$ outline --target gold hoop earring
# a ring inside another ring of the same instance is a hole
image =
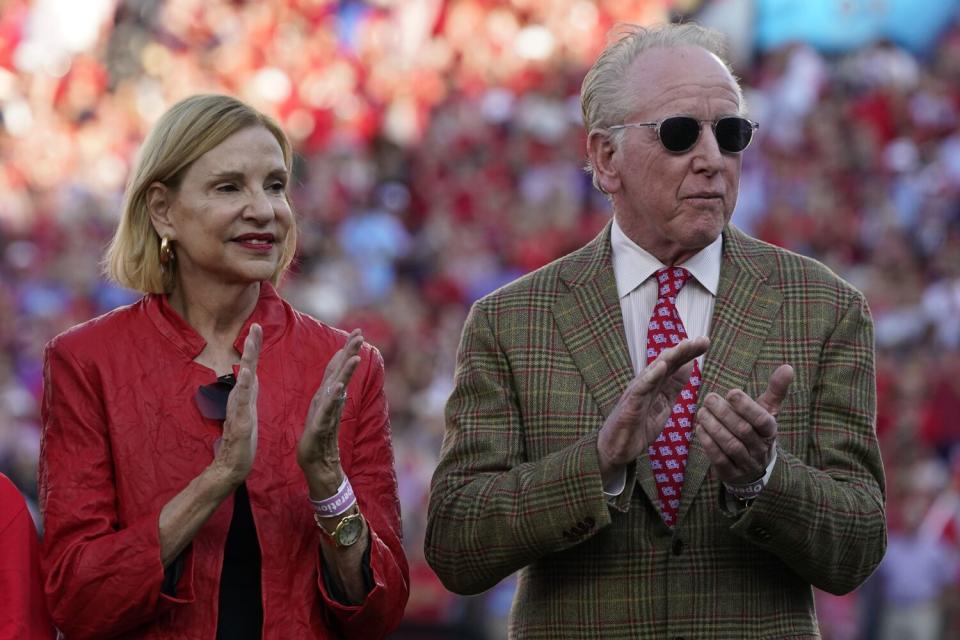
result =
[[[172,241],[167,237],[165,236],[161,239],[159,251],[159,260],[162,267],[167,267],[174,259],[174,254],[172,246]]]

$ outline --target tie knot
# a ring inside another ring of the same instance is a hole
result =
[[[673,267],[666,267],[657,271],[656,276],[658,283],[658,298],[671,297],[675,297],[685,284],[690,277],[690,272],[684,268],[675,266]]]

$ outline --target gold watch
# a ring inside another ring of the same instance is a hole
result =
[[[364,519],[358,508],[355,504],[351,512],[341,518],[332,532],[327,530],[322,521],[329,518],[324,518],[321,513],[315,512],[314,517],[316,524],[323,534],[325,538],[335,543],[339,547],[348,547],[356,543],[361,537],[363,530]]]

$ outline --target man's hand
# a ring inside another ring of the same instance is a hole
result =
[[[624,466],[630,463],[647,450],[649,444],[659,436],[670,413],[677,396],[690,378],[695,358],[706,352],[709,346],[709,339],[704,336],[691,340],[684,340],[674,347],[664,350],[657,359],[630,383],[600,430],[598,438],[598,448],[601,477],[605,487],[621,472]]]
[[[753,482],[762,477],[770,460],[778,429],[776,415],[794,377],[793,367],[785,364],[776,369],[770,377],[766,391],[755,401],[740,389],[730,389],[725,398],[715,393],[711,393],[701,400],[697,416],[696,434],[721,481],[730,484],[743,484]]]

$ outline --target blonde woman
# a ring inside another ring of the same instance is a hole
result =
[[[45,351],[41,503],[46,529],[43,554],[46,594],[53,618],[68,638],[379,638],[399,623],[408,595],[408,572],[400,541],[399,511],[380,354],[356,330],[348,335],[291,309],[274,288],[293,258],[297,229],[287,194],[293,154],[284,132],[269,118],[230,96],[206,95],[184,99],[161,117],[143,146],[126,193],[122,219],[106,257],[107,273],[119,284],[144,292],[142,300],[75,327],[52,340]]]

